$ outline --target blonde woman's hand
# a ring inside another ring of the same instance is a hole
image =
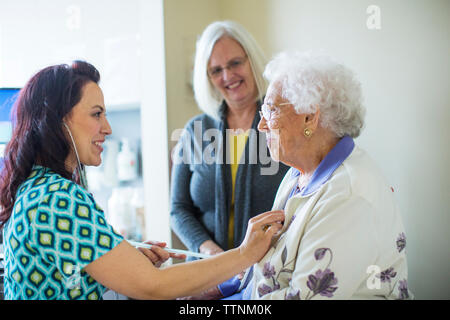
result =
[[[213,255],[223,252],[224,250],[211,240],[207,240],[201,244],[199,248],[199,252],[204,254]]]
[[[255,263],[261,260],[268,250],[274,235],[281,230],[285,216],[283,210],[279,210],[275,211],[269,211],[261,214],[250,219],[248,225],[245,239],[239,247],[241,253],[251,261]]]

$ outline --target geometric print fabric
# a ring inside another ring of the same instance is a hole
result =
[[[40,166],[34,166],[29,178],[19,187],[12,214],[4,229],[5,274],[4,281],[5,299],[88,299],[97,300],[102,298],[105,288],[82,270],[88,264],[109,251],[122,241],[123,237],[115,231],[106,221],[103,210],[97,205],[91,194],[75,183],[62,177],[51,170]]]

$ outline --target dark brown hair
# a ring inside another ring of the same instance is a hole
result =
[[[11,139],[5,149],[4,167],[0,175],[0,229],[2,229],[10,217],[13,209],[18,188],[30,175],[33,165],[38,164],[51,169],[58,174],[68,179],[72,179],[72,173],[66,170],[65,161],[69,154],[71,147],[63,131],[63,119],[81,99],[83,86],[90,81],[98,83],[100,79],[99,71],[89,63],[82,61],[75,61],[70,65],[64,64],[47,67],[40,71],[31,78],[20,92],[18,99],[13,108],[12,115],[13,130]]]

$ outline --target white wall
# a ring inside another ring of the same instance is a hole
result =
[[[450,95],[449,91],[450,69],[450,2],[446,0],[321,0],[317,1],[305,0],[226,0],[227,18],[235,19],[251,29],[257,39],[264,39],[270,55],[286,49],[309,50],[323,50],[339,59],[349,66],[358,74],[363,86],[367,110],[366,128],[356,142],[371,154],[386,174],[394,189],[402,212],[407,235],[407,251],[409,266],[409,285],[418,299],[450,299],[450,293],[450,150],[449,146],[450,136]],[[368,30],[366,23],[370,15],[365,12],[369,5],[377,5],[380,9],[381,30]],[[246,9],[258,5],[258,10],[237,10],[242,4]]]
[[[200,113],[193,96],[192,87],[192,72],[197,38],[208,24],[220,18],[220,2],[216,0],[164,0],[164,31],[165,41],[166,72],[168,115],[168,127],[169,139],[173,130],[184,127],[186,121],[195,115]]]
[[[144,183],[146,228],[146,234],[149,239],[164,241],[170,244],[169,211],[169,183],[168,152],[166,95],[165,70],[166,65],[164,31],[163,0],[140,0],[140,10],[141,14],[139,18],[142,38],[142,56],[146,58],[142,60],[142,91],[141,112],[142,146],[143,175]]]
[[[104,92],[106,106],[110,106],[124,103],[139,102],[140,45],[139,20],[135,18],[139,13],[139,0],[124,1],[120,0],[56,0],[0,0],[0,86],[7,87],[22,87],[25,83],[34,73],[47,66],[62,63],[67,63],[75,59],[86,60],[96,66],[102,77],[100,84]]]

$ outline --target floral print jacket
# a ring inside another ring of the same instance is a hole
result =
[[[284,209],[286,216],[283,229],[271,248],[261,261],[253,267],[253,276],[246,290],[251,290],[251,299],[404,299],[413,298],[407,283],[407,262],[405,253],[406,239],[401,217],[395,202],[393,189],[389,187],[379,170],[366,153],[355,145],[351,137],[344,137],[320,164],[307,187],[294,193],[299,172],[293,168],[287,173],[278,190],[273,209]]]

